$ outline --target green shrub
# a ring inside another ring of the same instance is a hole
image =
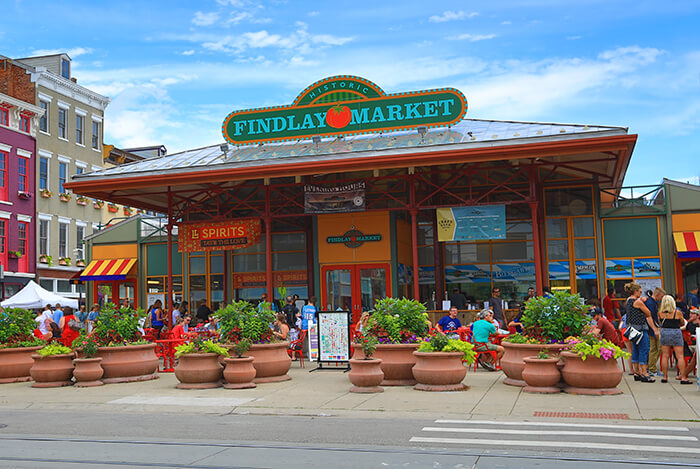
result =
[[[85,358],[92,358],[96,356],[98,352],[99,345],[96,341],[94,335],[87,335],[86,331],[83,329],[78,337],[73,341],[72,346],[74,350],[80,351]]]
[[[420,301],[403,298],[386,298],[376,301],[373,312],[368,323],[367,333],[378,338],[379,343],[416,343],[428,333],[428,317],[425,306]]]
[[[419,344],[418,351],[421,352],[462,352],[462,360],[470,364],[474,362],[476,358],[476,354],[471,343],[455,339],[449,339],[446,335],[439,332],[435,332]]]
[[[275,314],[267,304],[259,310],[247,301],[241,300],[225,306],[216,311],[215,316],[218,318],[220,327],[220,336],[222,340],[231,343],[236,343],[243,339],[247,339],[252,343],[268,343],[273,341],[274,337],[270,326],[275,320]]]
[[[524,327],[525,335],[536,338],[545,343],[562,343],[567,337],[580,335],[584,330],[584,326],[590,322],[586,307],[578,294],[571,294],[564,292],[557,292],[550,297],[536,297],[528,300],[521,321]]]
[[[132,344],[142,339],[142,335],[139,329],[139,320],[145,316],[145,312],[141,309],[135,310],[130,308],[118,307],[110,302],[105,305],[101,310],[97,319],[93,333],[95,340],[99,345],[106,346],[116,346]]]
[[[72,354],[73,350],[63,345],[59,344],[50,344],[37,351],[38,354],[43,357],[58,355],[63,354]]]
[[[175,355],[178,357],[184,354],[205,353],[214,353],[223,356],[228,356],[228,350],[220,345],[210,340],[203,341],[196,339],[188,343],[182,344],[176,347],[176,351]]]
[[[242,358],[245,353],[250,349],[251,343],[250,339],[245,338],[240,340],[233,345],[232,349],[237,358]]]
[[[37,328],[37,324],[34,320],[35,314],[28,310],[20,308],[8,308],[0,313],[0,348],[23,347],[30,347],[44,344],[44,342],[36,338],[33,334],[34,329]]]

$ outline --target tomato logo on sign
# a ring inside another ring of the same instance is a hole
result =
[[[326,116],[326,120],[329,126],[335,128],[339,129],[347,126],[350,122],[352,117],[350,108],[346,106],[338,104],[332,107],[327,111]]]

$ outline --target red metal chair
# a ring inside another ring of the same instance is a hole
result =
[[[290,358],[295,351],[299,356],[300,364],[301,368],[304,368],[304,360],[303,349],[304,341],[308,330],[302,330],[300,334],[298,339],[291,341],[289,347],[287,351]],[[295,350],[298,345],[299,348]]]

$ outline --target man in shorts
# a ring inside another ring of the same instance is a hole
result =
[[[489,342],[489,337],[497,332],[496,327],[493,321],[493,311],[484,308],[478,315],[479,319],[472,324],[472,333],[476,351],[497,351],[497,359],[500,359],[504,353],[504,347]]]

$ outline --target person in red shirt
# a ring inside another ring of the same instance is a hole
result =
[[[605,316],[608,321],[612,322],[621,318],[619,308],[613,300],[615,297],[615,291],[613,287],[609,287],[607,291],[607,295],[603,298],[603,308]]]
[[[593,308],[590,313],[593,319],[596,321],[599,334],[602,338],[609,341],[618,346],[622,346],[622,342],[620,336],[610,321],[604,316],[603,311],[599,308]]]

